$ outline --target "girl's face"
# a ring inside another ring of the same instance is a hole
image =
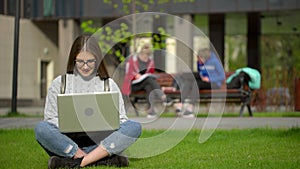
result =
[[[95,57],[90,53],[85,51],[83,52],[81,52],[76,56],[75,65],[79,73],[84,77],[86,77],[92,74],[93,73],[96,66],[96,61]]]

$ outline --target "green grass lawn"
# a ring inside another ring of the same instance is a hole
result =
[[[300,168],[300,128],[286,129],[254,129],[240,130],[236,129],[230,130],[217,130],[207,142],[201,144],[197,142],[201,131],[193,130],[180,143],[170,150],[157,156],[147,158],[135,159],[130,159],[130,168],[170,168],[174,169],[191,168],[200,169],[198,168],[235,169],[249,168],[276,169],[288,168],[293,169]],[[20,129],[6,130],[0,129],[0,168],[3,169],[47,168],[47,164],[48,156],[35,140],[33,129]],[[163,131],[145,130],[141,137],[145,138],[157,135]],[[97,167],[100,168],[110,168],[108,167]],[[159,144],[154,142],[152,144]]]

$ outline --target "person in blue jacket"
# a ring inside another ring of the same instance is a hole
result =
[[[211,51],[207,48],[203,48],[205,49],[201,49],[198,53],[198,59],[197,63],[198,71],[200,78],[195,79],[197,80],[198,87],[200,90],[203,89],[216,89],[220,88],[225,79],[225,74],[222,66],[219,59],[217,57],[214,52]]]
[[[224,70],[220,61],[217,57],[214,52],[213,52],[208,48],[204,48],[199,50],[198,54],[197,67],[198,72],[197,73],[193,78],[192,80],[190,76],[186,75],[182,76],[181,85],[181,92],[182,94],[181,103],[177,104],[176,111],[178,113],[182,114],[183,117],[194,117],[193,108],[194,110],[194,105],[198,100],[197,96],[198,96],[193,87],[192,83],[193,79],[195,79],[198,87],[198,90],[211,89],[219,89],[225,81],[225,75]],[[182,110],[183,104],[187,98],[190,98],[190,102],[189,105],[188,103],[183,113]]]

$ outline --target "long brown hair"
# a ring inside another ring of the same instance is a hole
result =
[[[80,35],[74,41],[69,54],[69,58],[67,68],[67,73],[72,74],[74,73],[75,63],[76,58],[79,53],[83,51],[86,51],[94,55],[94,56],[96,60],[96,65],[98,66],[97,73],[100,77],[101,79],[105,79],[109,78],[109,76],[103,56],[100,48],[98,42],[95,37],[87,35]]]

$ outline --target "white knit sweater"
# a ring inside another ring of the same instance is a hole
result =
[[[88,81],[83,80],[80,75],[67,74],[66,79],[66,88],[65,92],[66,94],[71,93],[82,93],[103,92],[104,90],[104,81],[102,80],[97,76]],[[53,81],[49,89],[47,94],[44,112],[44,120],[54,124],[58,127],[58,116],[57,99],[57,95],[60,94],[61,78],[61,76],[57,76]],[[114,79],[109,79],[110,89],[112,91],[117,91],[119,94],[119,104],[120,122],[124,122],[128,119],[126,115],[123,98],[118,86],[117,85],[113,80]]]

